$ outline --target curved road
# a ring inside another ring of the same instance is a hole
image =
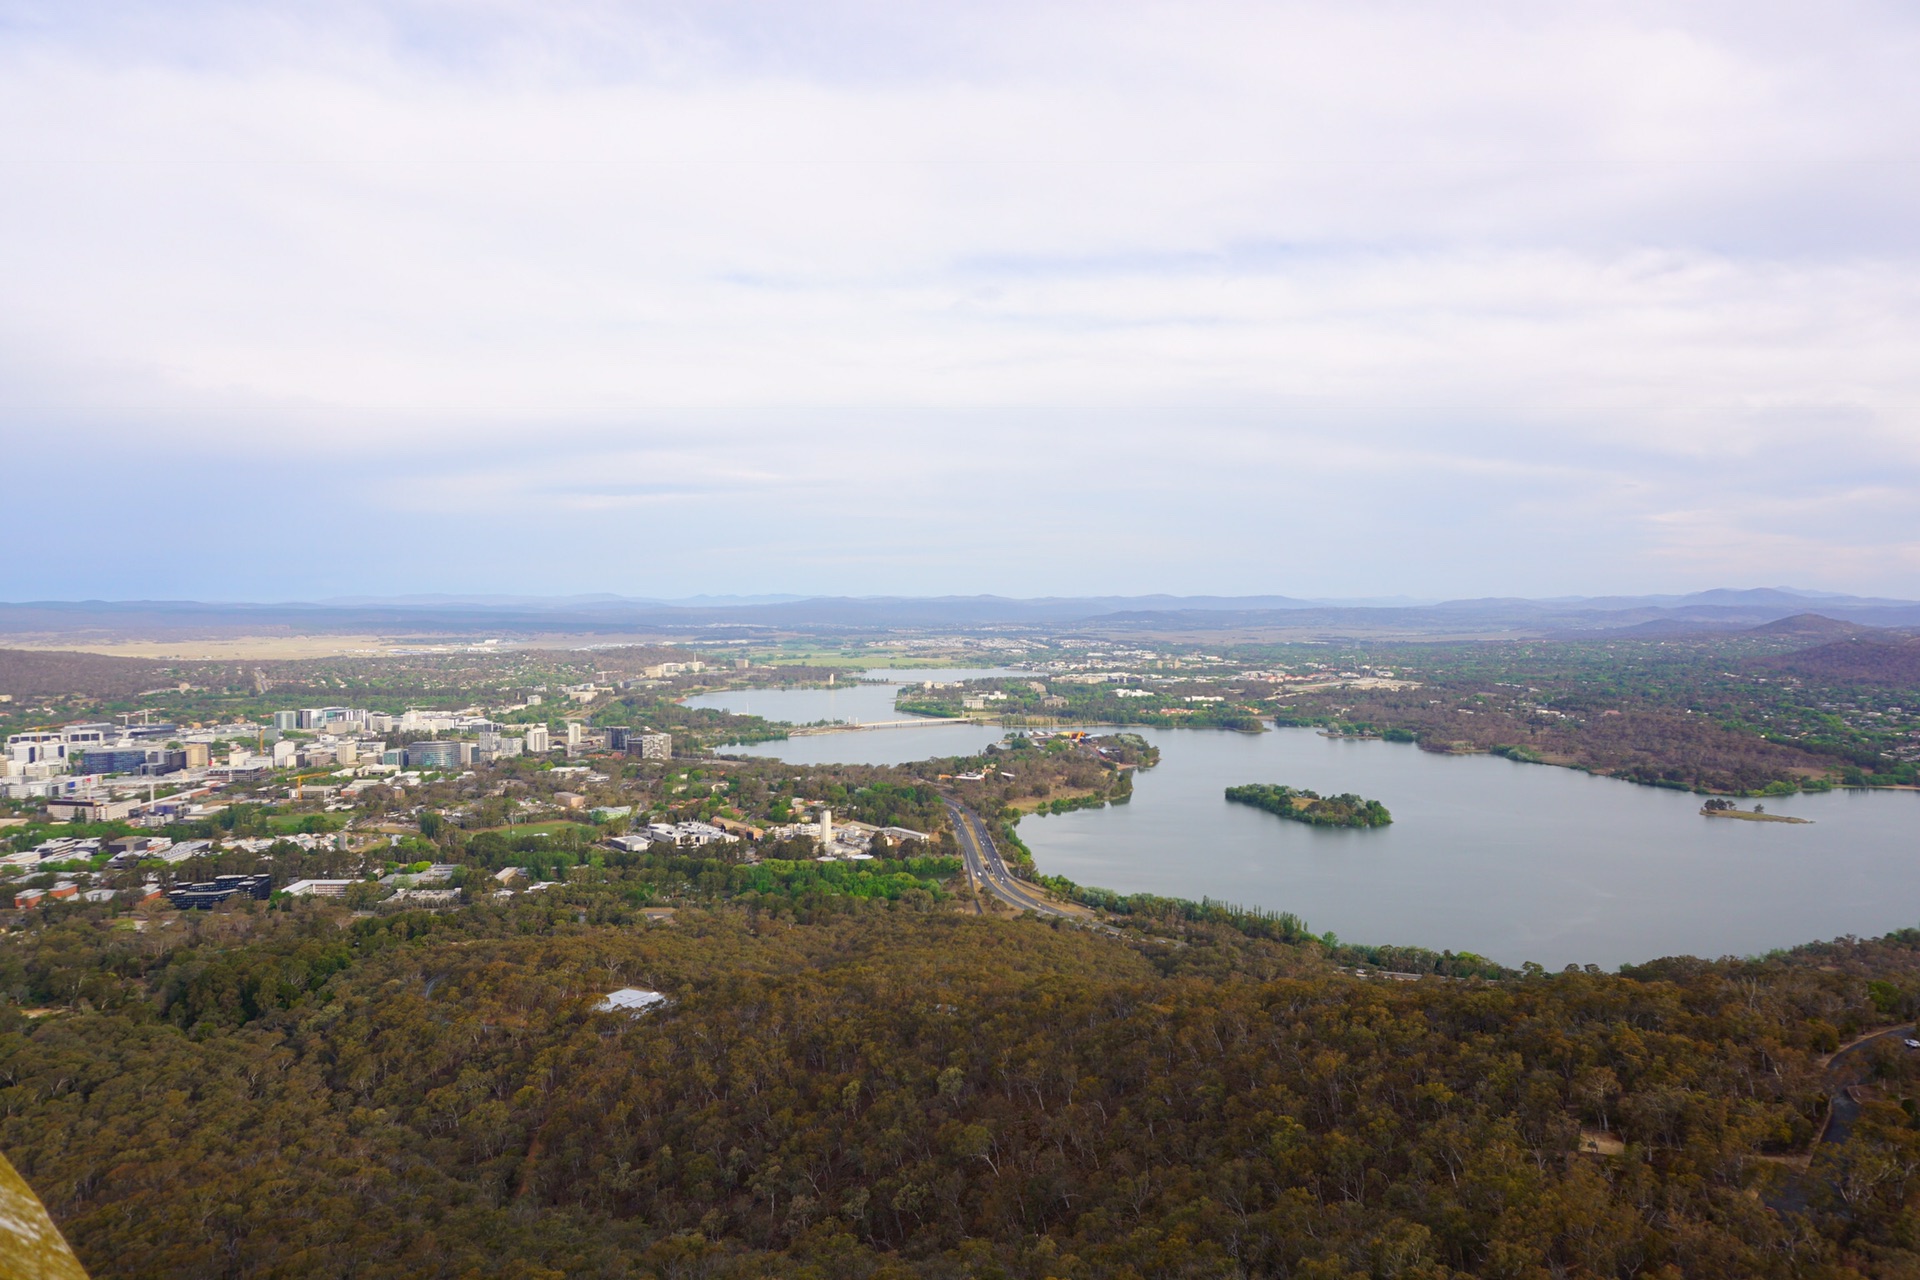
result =
[[[1811,1171],[1811,1161],[1821,1146],[1847,1142],[1863,1107],[1848,1094],[1848,1086],[1858,1083],[1863,1052],[1868,1046],[1893,1038],[1905,1039],[1916,1034],[1914,1024],[1903,1024],[1865,1035],[1835,1052],[1826,1063],[1823,1084],[1829,1096],[1829,1111],[1810,1149],[1798,1165],[1766,1200],[1776,1210],[1804,1213],[1809,1208],[1815,1183]]]
[[[948,799],[946,807],[969,873],[992,894],[1015,909],[1074,919],[1074,914],[1046,901],[1039,891],[1013,875],[1004,862],[979,817],[957,802]]]
[[[1913,1023],[1899,1026],[1868,1035],[1842,1048],[1829,1059],[1826,1069],[1826,1083],[1830,1096],[1830,1112],[1819,1138],[1820,1142],[1831,1143],[1845,1142],[1851,1135],[1851,1130],[1861,1111],[1861,1105],[1848,1094],[1847,1087],[1860,1081],[1857,1063],[1862,1051],[1871,1045],[1894,1038],[1904,1039],[1916,1035]]]

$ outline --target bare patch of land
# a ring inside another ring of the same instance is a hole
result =
[[[9,640],[12,648],[42,652],[73,652],[127,658],[185,660],[236,661],[362,656],[387,653],[397,641],[375,636],[284,635],[189,639],[90,640],[66,638],[21,638]]]

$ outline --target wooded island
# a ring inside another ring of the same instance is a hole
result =
[[[1312,790],[1265,784],[1248,784],[1226,788],[1225,795],[1229,801],[1250,805],[1287,819],[1311,825],[1368,828],[1389,825],[1392,820],[1389,811],[1379,802],[1348,793],[1324,798]]]

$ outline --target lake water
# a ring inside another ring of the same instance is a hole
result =
[[[856,725],[919,718],[924,724],[905,727],[803,736],[782,741],[721,747],[724,754],[771,757],[802,765],[828,763],[886,765],[935,757],[973,754],[1006,736],[1000,727],[931,718],[910,717],[894,709],[894,698],[904,684],[1028,676],[1032,673],[1002,668],[949,668],[945,669],[877,669],[847,676],[848,683],[820,689],[756,689],[726,691],[689,697],[684,705],[755,715],[792,724],[838,721]]]
[[[1296,912],[1313,928],[1350,939],[1474,951],[1505,963],[1617,965],[1675,954],[1748,954],[1846,934],[1873,935],[1920,922],[1920,793],[1846,791],[1762,801],[1769,812],[1814,819],[1811,826],[1704,818],[1697,796],[1493,757],[1435,755],[1408,744],[1332,740],[1302,728],[1249,736],[1219,730],[1141,730],[1162,749],[1162,764],[1138,774],[1131,804],[1022,821],[1019,829],[1042,871],[1117,890],[1226,901]],[[1377,798],[1392,811],[1393,825],[1373,831],[1313,828],[1223,800],[1224,787],[1254,781]]]
[[[1162,751],[1161,765],[1138,774],[1131,804],[1022,821],[1020,831],[1043,871],[1116,890],[1213,899],[1295,912],[1315,928],[1353,940],[1474,951],[1505,963],[1620,965],[1675,954],[1748,954],[1846,934],[1873,935],[1920,922],[1920,793],[1847,791],[1763,801],[1769,811],[1813,819],[1811,826],[1703,818],[1698,797],[1488,756],[1441,757],[1407,744],[1331,740],[1303,728],[1248,735],[1224,731],[1141,729]],[[726,749],[798,763],[890,763],[975,752],[1004,734],[995,726],[934,723],[921,727],[834,733]],[[1394,824],[1371,832],[1312,828],[1223,800],[1224,787],[1254,781],[1377,798],[1392,811]],[[732,692],[690,701],[794,721],[896,719],[890,685],[828,690]],[[963,679],[969,672],[875,672],[893,679]]]

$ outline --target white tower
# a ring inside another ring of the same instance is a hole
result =
[[[832,843],[832,823],[831,810],[823,807],[818,824],[818,840],[823,849],[830,848]]]

